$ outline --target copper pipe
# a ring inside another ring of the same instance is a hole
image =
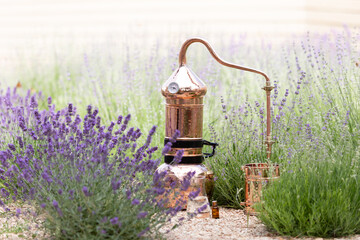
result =
[[[273,142],[271,140],[271,124],[270,107],[271,109],[270,91],[274,88],[272,87],[271,86],[270,80],[269,78],[265,73],[258,70],[238,65],[225,61],[218,56],[211,46],[206,40],[199,38],[192,38],[185,41],[182,46],[179,55],[179,62],[180,66],[184,66],[186,63],[186,52],[189,46],[193,43],[198,42],[203,44],[208,50],[214,59],[221,64],[225,66],[237,69],[251,72],[262,75],[265,79],[266,81],[266,85],[263,89],[266,91],[267,97],[267,134],[265,142],[267,145],[267,158],[270,159],[271,153],[271,146]]]

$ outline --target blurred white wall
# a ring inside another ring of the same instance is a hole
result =
[[[80,0],[0,0],[0,56],[6,59],[16,51],[29,50],[33,44],[46,44],[89,43],[103,40],[110,36],[121,40],[134,41],[145,38],[160,38],[180,37],[184,38],[195,35],[200,35],[207,38],[216,38],[234,35],[246,34],[250,38],[264,37],[268,39],[275,40],[306,31],[327,31],[331,28],[340,28],[344,25],[360,27],[360,0],[200,0]]]

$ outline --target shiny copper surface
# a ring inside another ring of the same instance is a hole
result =
[[[165,137],[172,137],[177,129],[180,131],[180,139],[185,138],[202,138],[203,126],[203,96],[206,94],[207,88],[203,82],[189,69],[185,66],[180,66],[163,85],[161,90],[163,95],[166,99],[166,124]]]
[[[186,148],[181,150],[184,150],[184,155],[187,156],[201,156],[203,155],[202,148]],[[173,148],[167,153],[170,155],[176,155],[176,152],[181,149],[177,148]]]
[[[192,38],[185,41],[182,46],[179,55],[179,62],[180,66],[185,66],[186,62],[186,52],[189,46],[193,43],[198,42],[203,44],[208,50],[214,59],[221,64],[225,66],[237,69],[251,72],[262,75],[265,79],[266,80],[266,84],[265,89],[267,97],[266,98],[267,119],[266,124],[267,122],[267,137],[265,141],[265,142],[267,146],[267,158],[269,159],[271,155],[271,146],[273,142],[271,140],[271,122],[270,109],[271,107],[270,92],[272,89],[269,78],[264,72],[254,69],[238,65],[225,61],[218,56],[211,46],[206,40],[199,38]]]
[[[185,99],[197,98],[206,95],[207,88],[203,81],[185,65],[182,65],[177,68],[170,77],[164,84],[161,89],[162,93],[166,98]]]
[[[169,137],[173,136],[176,130],[180,130],[180,139],[185,138],[202,138],[203,126],[203,104],[181,105],[183,104],[166,104],[166,125],[165,136]]]
[[[247,164],[242,168],[245,173],[245,202],[242,203],[242,205],[245,205],[245,210],[246,214],[252,215],[256,215],[257,213],[253,207],[253,204],[260,202],[261,198],[261,191],[266,185],[279,178],[280,174],[279,165],[272,166],[266,163],[251,163]]]

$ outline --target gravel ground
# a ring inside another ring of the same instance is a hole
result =
[[[42,227],[43,216],[36,216],[34,208],[27,204],[19,205],[12,204],[7,207],[10,209],[10,212],[5,212],[1,206],[0,209],[0,240],[7,239],[15,240],[18,239],[49,239],[49,235],[46,234]],[[15,213],[18,208],[22,212],[17,217]]]
[[[294,238],[277,235],[269,232],[263,224],[254,216],[249,216],[245,215],[243,210],[229,209],[220,207],[220,219],[214,219],[210,218],[204,219],[200,219],[194,218],[188,221],[184,222],[184,224],[172,231],[165,234],[166,238],[170,240],[213,240],[217,239],[250,240],[268,240],[272,239],[281,240],[297,239],[308,240],[321,240],[324,238]],[[360,235],[354,236],[343,238],[336,238],[339,240],[351,239],[352,240],[360,240]],[[164,233],[172,227],[176,223],[172,223],[162,230]],[[179,214],[178,218],[186,217],[186,212],[184,211]]]
[[[254,216],[247,217],[242,210],[220,208],[220,219],[211,219],[213,218],[202,219],[194,218],[188,221],[184,221],[179,227],[167,233],[166,232],[174,226],[177,222],[176,220],[161,229],[165,237],[169,240],[210,240],[214,239],[255,240],[269,240],[273,239],[280,240],[285,240],[296,239],[290,237],[280,236],[269,232],[263,224]],[[43,220],[43,216],[36,216],[34,209],[30,206],[25,204],[21,206],[11,205],[10,209],[12,213],[7,213],[0,207],[0,240],[5,239],[37,239],[45,240],[51,237],[40,227]],[[352,240],[360,240],[360,235],[343,238],[336,238],[339,240],[351,239]],[[177,219],[187,216],[185,211],[178,213]],[[300,238],[303,240],[322,240],[322,238]],[[20,208],[22,213],[18,217],[15,213],[17,208]]]

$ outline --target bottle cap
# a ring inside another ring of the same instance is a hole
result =
[[[215,207],[217,206],[217,201],[212,201],[212,206]]]

